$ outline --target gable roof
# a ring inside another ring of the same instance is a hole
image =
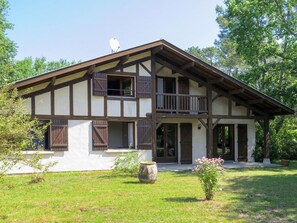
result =
[[[211,85],[213,90],[217,92],[218,94],[229,98],[239,104],[250,108],[255,114],[262,115],[266,114],[272,116],[294,114],[294,110],[272,98],[256,90],[244,83],[230,76],[216,68],[208,64],[189,54],[183,50],[164,40],[160,40],[111,54],[83,62],[60,69],[18,81],[14,85],[14,87],[21,89],[27,88],[45,82],[50,81],[54,78],[64,77],[65,76],[82,71],[90,72],[94,67],[112,62],[121,60],[126,61],[129,57],[143,53],[148,52],[155,56],[157,62],[168,67],[174,71],[183,75],[197,82],[201,85],[207,86]]]

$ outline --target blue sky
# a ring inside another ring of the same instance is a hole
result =
[[[162,38],[183,49],[193,46],[205,47],[212,45],[219,32],[219,28],[215,20],[216,16],[215,9],[216,5],[223,5],[223,0],[152,0],[148,1],[138,0],[126,0],[126,1],[114,0],[9,0],[10,8],[8,12],[8,20],[14,24],[14,29],[8,32],[9,38],[16,42],[18,46],[18,54],[16,59],[22,59],[29,56],[36,57],[44,56],[49,60],[57,60],[61,58],[72,60],[86,60],[101,56],[110,53],[109,40],[112,37],[116,37],[119,41],[121,45],[121,50],[126,49],[157,40]]]

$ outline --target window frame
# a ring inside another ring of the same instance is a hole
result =
[[[135,93],[136,88],[135,79],[136,79],[135,76],[125,75],[119,75],[111,74],[107,74],[107,96],[110,97],[119,97],[123,98],[125,97],[130,98],[134,98],[136,94]],[[110,89],[109,86],[109,78],[112,77],[116,77],[120,78],[120,89]],[[126,95],[122,93],[126,90],[122,88],[123,84],[123,80],[124,78],[128,79],[128,77],[131,81],[131,91],[130,89],[131,95]],[[112,90],[115,91],[119,91],[120,93],[120,95],[112,95],[108,92]]]
[[[111,120],[109,121],[108,122],[108,144],[107,148],[110,149],[114,149],[118,150],[119,148],[119,150],[124,149],[129,149],[129,145],[126,148],[125,146],[121,147],[111,147],[109,141],[111,137],[110,136],[109,127],[109,123],[113,122],[113,123],[117,122],[115,123],[128,123],[126,124],[132,123],[132,128],[133,126],[132,130],[133,132],[132,137],[133,135],[133,140],[132,144],[133,144],[131,149],[136,149],[136,144],[135,146],[136,141],[135,136],[136,136],[136,132],[135,121],[121,121]],[[129,128],[127,124],[127,143],[129,144],[129,130],[128,132]],[[124,132],[121,129],[122,133]]]

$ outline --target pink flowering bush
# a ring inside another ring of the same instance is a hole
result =
[[[224,161],[223,159],[219,158],[214,158],[210,159],[203,157],[202,159],[198,159],[195,161],[198,165],[192,170],[196,172],[201,183],[207,200],[209,200],[213,199],[214,193],[217,190],[218,186],[218,179],[219,177],[222,173],[223,169],[221,165]]]

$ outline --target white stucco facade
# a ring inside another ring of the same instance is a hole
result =
[[[54,162],[58,163],[49,170],[56,172],[65,171],[77,171],[100,170],[104,170],[111,169],[113,166],[114,160],[117,155],[122,152],[127,152],[127,150],[120,149],[116,150],[92,151],[92,132],[91,128],[92,126],[90,120],[68,120],[68,151],[58,152],[46,151],[42,153],[43,160],[42,161],[43,163]],[[8,173],[29,173],[33,172],[33,169],[26,166],[18,166],[14,168]],[[152,152],[149,150],[139,150],[140,155],[142,160],[152,160]],[[30,153],[27,157],[30,158]]]

